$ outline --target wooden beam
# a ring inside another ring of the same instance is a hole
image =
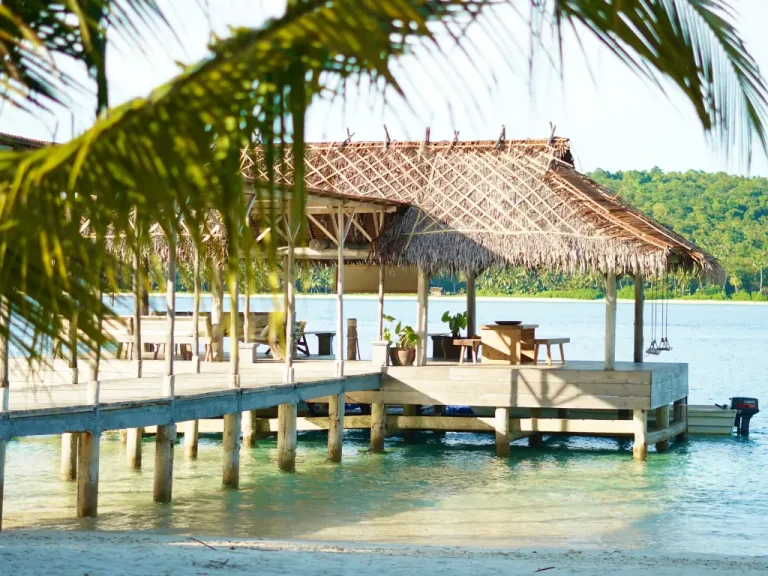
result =
[[[468,272],[466,278],[466,300],[467,322],[467,336],[473,336],[477,333],[476,316],[476,298],[475,281],[476,277],[474,272]]]
[[[384,310],[384,282],[385,268],[384,264],[380,264],[378,271],[378,300],[377,323],[377,335],[379,341],[383,340]]]
[[[77,433],[68,433],[61,434],[61,452],[60,475],[61,479],[67,481],[75,480],[77,476],[77,455],[79,439]]]
[[[362,226],[358,223],[357,219],[356,214],[352,214],[352,223],[365,238],[370,242],[374,241],[373,240],[372,238]]]
[[[685,432],[687,424],[686,422],[670,424],[667,428],[651,431],[647,433],[646,440],[646,444],[654,444],[658,445],[665,442],[668,444],[669,440],[678,436]]]
[[[508,457],[510,454],[510,431],[509,408],[503,407],[497,407],[495,410],[495,433],[496,457]]]

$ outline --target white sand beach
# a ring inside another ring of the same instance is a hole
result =
[[[0,535],[0,573],[21,576],[47,573],[64,575],[111,576],[144,574],[161,575],[264,574],[320,574],[351,575],[363,573],[438,574],[445,576],[456,574],[608,574],[638,576],[652,572],[655,576],[690,575],[755,575],[768,573],[768,557],[701,555],[671,555],[642,551],[595,550],[589,551],[542,549],[484,549],[480,548],[408,546],[210,538],[135,533],[101,532],[9,531]]]

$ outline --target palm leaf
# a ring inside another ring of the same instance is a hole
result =
[[[755,136],[764,149],[768,149],[768,135],[766,125],[768,90],[757,64],[748,51],[732,22],[733,14],[726,0],[558,0],[552,3],[531,1],[531,5],[537,16],[553,22],[559,32],[564,23],[581,23],[635,72],[662,87],[660,77],[667,77],[681,90],[692,104],[703,127],[726,152],[736,143],[747,158],[751,155],[752,141]]]

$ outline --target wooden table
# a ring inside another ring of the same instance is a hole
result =
[[[534,324],[522,324],[514,326],[502,326],[494,324],[481,326],[482,356],[482,363],[501,364],[534,364],[534,349],[535,329],[539,326]]]

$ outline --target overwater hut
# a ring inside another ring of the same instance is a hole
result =
[[[388,202],[394,213],[364,235],[368,245],[362,247],[356,237],[355,258],[367,249],[369,258],[385,266],[416,266],[419,271],[419,331],[422,343],[426,341],[426,307],[428,275],[439,271],[464,272],[468,279],[469,334],[475,333],[474,277],[493,264],[554,269],[571,273],[599,271],[606,276],[607,313],[605,365],[611,370],[615,356],[616,276],[626,274],[638,278],[661,276],[669,271],[680,270],[721,283],[725,273],[714,257],[626,203],[615,194],[575,170],[569,139],[554,137],[536,140],[507,140],[502,136],[496,141],[482,141],[319,143],[306,146],[305,184],[311,192],[342,204],[345,197],[356,202],[342,209],[354,221],[362,203]],[[261,148],[243,152],[242,170],[247,179],[267,180],[267,170]],[[642,280],[637,286],[635,361],[642,362]],[[313,210],[308,211],[310,245],[319,239],[336,241],[334,235],[313,216]],[[277,185],[293,186],[290,150],[275,170]],[[426,363],[426,346],[422,346],[417,363]],[[300,257],[328,257],[303,250]]]

